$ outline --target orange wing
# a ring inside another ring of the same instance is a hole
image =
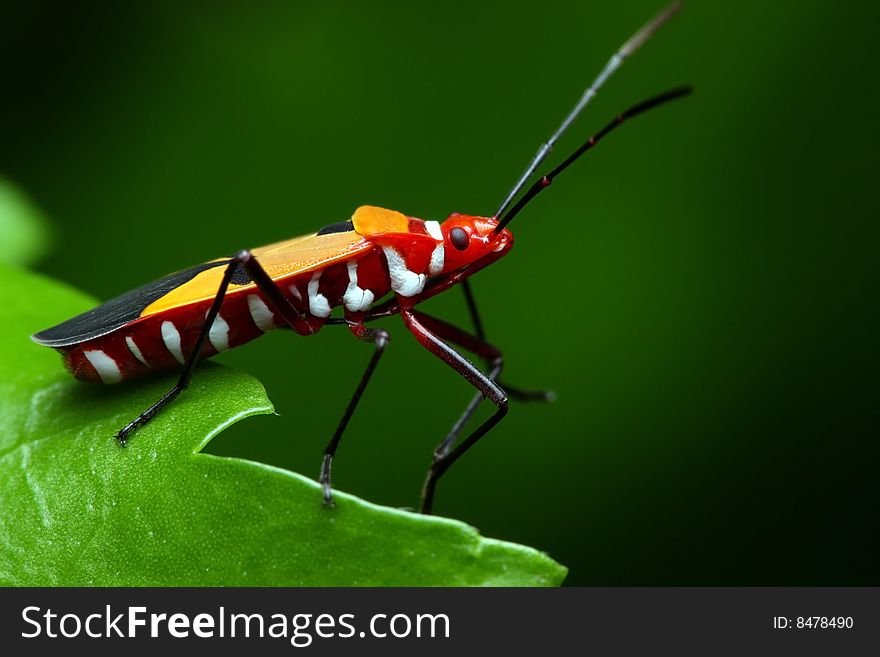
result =
[[[369,250],[374,245],[357,232],[351,230],[344,232],[306,235],[251,250],[253,254],[271,278],[275,280],[294,275],[306,273],[334,263],[345,260]],[[215,297],[226,268],[221,265],[203,271],[145,307],[139,317],[143,317]],[[243,285],[230,284],[228,293],[256,288],[256,284],[251,282]],[[212,262],[225,262],[225,257]]]

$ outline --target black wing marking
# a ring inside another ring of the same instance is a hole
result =
[[[171,274],[110,300],[95,308],[55,326],[35,334],[30,338],[36,343],[51,347],[64,347],[73,345],[105,335],[137,319],[146,307],[158,299],[190,280],[203,271],[220,266],[225,266],[229,262],[221,260],[202,264]]]
[[[354,231],[353,220],[346,220],[348,221],[339,222],[326,225],[317,232],[316,235],[322,235]]]

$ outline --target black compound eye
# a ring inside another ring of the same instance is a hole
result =
[[[463,251],[468,248],[470,239],[467,231],[459,227],[455,227],[450,230],[449,238],[453,246],[458,250]]]

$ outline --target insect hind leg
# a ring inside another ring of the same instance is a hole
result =
[[[175,399],[189,386],[193,370],[198,360],[203,346],[225,297],[231,279],[246,258],[250,258],[250,252],[242,251],[230,260],[227,265],[217,293],[211,306],[206,316],[205,321],[192,350],[184,365],[183,370],[176,384],[155,403],[118,431],[114,436],[121,446],[127,446],[128,437],[132,432],[146,424]]]
[[[181,374],[175,386],[164,395],[154,404],[117,432],[115,436],[121,446],[126,446],[131,433],[146,424],[175,399],[188,387],[203,346],[222,305],[230,283],[236,275],[240,275],[243,268],[266,297],[269,308],[282,317],[287,325],[298,333],[305,335],[312,333],[313,329],[301,315],[299,310],[282,293],[249,250],[242,250],[229,260],[216,295],[205,318],[204,323],[191,352],[186,360]]]
[[[545,389],[529,390],[502,383],[500,378],[500,367],[498,374],[492,377],[508,394],[511,399],[523,402],[535,401],[542,402],[550,402],[555,400],[555,392]],[[482,340],[486,340],[484,329],[469,279],[464,279],[460,283],[474,330],[476,336]],[[460,421],[462,425],[476,410],[482,397],[478,395],[471,403]],[[488,363],[491,369],[492,364]]]

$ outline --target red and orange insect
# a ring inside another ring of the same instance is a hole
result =
[[[312,234],[212,261],[166,276],[33,336],[35,342],[59,350],[70,372],[79,380],[115,383],[183,366],[179,381],[170,391],[116,434],[123,446],[132,432],[148,422],[188,386],[196,361],[248,342],[277,327],[287,327],[304,336],[314,334],[327,324],[345,324],[356,338],[374,344],[374,353],[325,452],[320,475],[325,502],[331,502],[330,470],[341,436],[390,338],[384,329],[367,327],[370,321],[397,313],[419,342],[464,377],[478,392],[437,449],[422,492],[422,512],[431,512],[436,484],[442,473],[507,414],[508,398],[547,399],[546,393],[520,391],[498,383],[503,362],[501,352],[484,339],[467,278],[507,254],[514,243],[507,224],[560,173],[624,120],[689,92],[688,88],[674,89],[630,108],[593,136],[553,170],[538,179],[517,199],[553,146],[614,70],[678,9],[677,3],[664,11],[633,36],[612,58],[531,163],[492,217],[452,214],[444,222],[422,220],[390,210],[369,206],[358,207],[350,221],[331,224]],[[475,326],[475,335],[415,309],[418,304],[458,284],[464,288]],[[458,443],[458,437],[484,397],[497,406],[494,414]],[[454,348],[470,351],[488,364],[484,373]],[[340,306],[343,317],[330,316]]]

